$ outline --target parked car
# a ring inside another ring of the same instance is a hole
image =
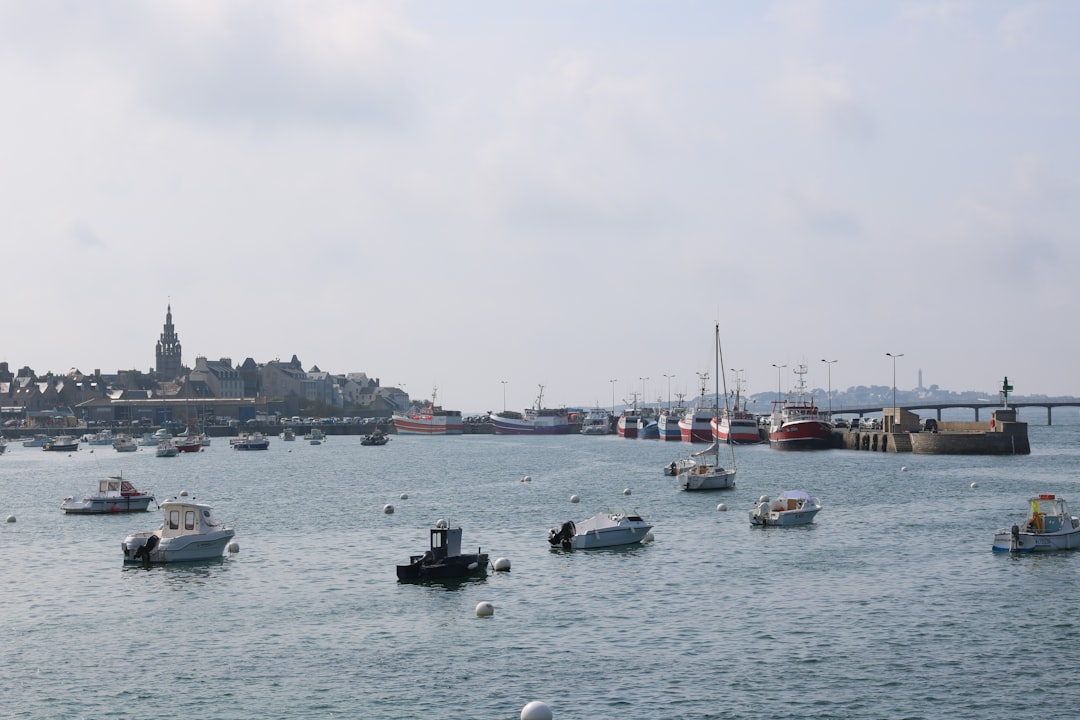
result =
[[[834,427],[839,428],[847,428],[848,424],[847,420],[843,418],[838,418],[833,421]]]

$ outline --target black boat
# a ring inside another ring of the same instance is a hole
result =
[[[443,580],[460,579],[475,575],[486,574],[488,562],[488,554],[479,552],[472,554],[460,553],[462,528],[450,528],[441,520],[436,526],[430,529],[430,550],[423,554],[410,556],[409,564],[397,566],[397,578],[404,581]]]
[[[386,433],[380,429],[376,429],[371,434],[367,435],[361,440],[361,444],[367,446],[378,446],[385,445],[390,439]]]

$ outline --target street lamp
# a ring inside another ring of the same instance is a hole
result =
[[[504,406],[503,410],[505,414],[506,411],[506,386],[508,381],[503,380],[499,382],[501,382],[503,387],[503,394]]]
[[[642,395],[641,393],[642,401],[642,408],[644,411],[646,401],[645,398],[646,397],[645,392],[645,382],[649,380],[649,377],[641,377],[638,379],[642,381]]]
[[[671,407],[670,398],[670,380],[676,376],[674,374],[670,375],[664,374],[664,376],[668,381],[668,410],[670,411]]]
[[[822,359],[821,361],[827,364],[828,372],[828,383],[829,405],[829,412],[830,420],[832,415],[831,396],[831,365],[837,362],[837,360],[830,360]]]
[[[893,412],[895,418],[896,402],[896,359],[905,355],[903,353],[895,354],[887,352],[886,355],[893,358]]]
[[[616,379],[612,379],[608,381],[612,384],[612,415],[616,414],[615,413],[615,383],[619,381]]]
[[[782,365],[772,364],[773,368],[777,368],[778,374],[778,397],[777,402],[781,402],[781,370],[787,367],[787,364]]]

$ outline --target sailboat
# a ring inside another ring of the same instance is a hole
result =
[[[736,473],[734,450],[734,445],[728,445],[731,453],[731,467],[720,466],[720,443],[714,440],[707,448],[692,454],[689,458],[673,462],[669,468],[669,474],[675,475],[679,488],[688,491],[725,489],[734,488]],[[723,376],[719,371],[722,360],[719,337],[719,324],[717,321],[715,328],[716,381]],[[725,411],[727,404],[726,377],[724,381]]]

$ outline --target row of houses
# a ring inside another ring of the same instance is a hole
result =
[[[27,366],[12,374],[6,362],[0,362],[0,404],[8,411],[47,417],[49,409],[70,408],[75,419],[111,423],[139,421],[160,424],[165,420],[184,422],[232,419],[245,420],[264,414],[292,415],[315,410],[326,415],[387,416],[410,405],[408,396],[402,389],[381,386],[380,380],[363,373],[333,374],[321,371],[317,366],[305,371],[295,355],[287,362],[276,360],[260,364],[249,358],[235,367],[229,357],[213,361],[198,356],[194,368],[181,368],[180,376],[163,380],[158,372],[122,371],[109,376],[96,369],[91,375],[72,368],[68,373],[39,376]]]

